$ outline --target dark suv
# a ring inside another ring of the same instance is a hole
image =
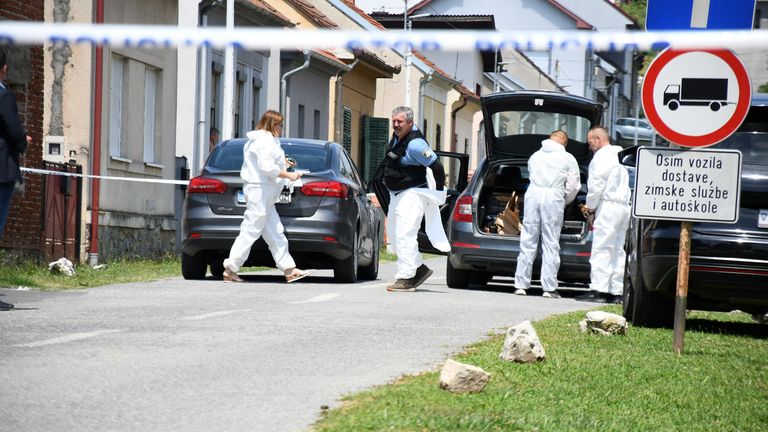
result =
[[[484,285],[495,275],[514,275],[519,251],[519,235],[498,234],[495,230],[494,219],[502,211],[513,192],[522,198],[529,183],[527,163],[531,155],[540,149],[542,140],[546,139],[553,130],[562,129],[568,133],[569,141],[566,148],[576,159],[580,167],[582,187],[575,201],[565,208],[564,226],[560,237],[561,261],[558,277],[561,281],[588,283],[590,276],[591,233],[584,218],[578,209],[578,202],[585,202],[587,172],[592,156],[587,143],[587,133],[592,126],[599,124],[602,116],[602,105],[581,97],[559,93],[539,91],[518,91],[492,94],[481,98],[487,157],[481,161],[471,182],[458,199],[451,215],[448,231],[451,248],[447,263],[447,286],[455,288],[466,288],[469,284]],[[540,252],[534,265],[534,278],[538,277],[541,257]],[[520,215],[524,220],[524,207]]]
[[[756,94],[752,100],[752,105],[745,120],[736,133],[710,148],[738,150],[742,152],[742,169],[739,217],[735,224],[715,223],[693,223],[691,237],[688,308],[715,311],[728,311],[737,309],[760,316],[768,312],[768,94]],[[671,326],[673,322],[680,231],[681,223],[675,221],[632,218],[627,239],[627,262],[624,287],[624,315],[634,324],[644,326]],[[636,159],[637,147],[624,150],[621,161],[629,168],[632,177]]]

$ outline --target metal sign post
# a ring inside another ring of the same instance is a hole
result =
[[[638,152],[633,215],[638,218],[677,220],[681,221],[674,317],[673,351],[677,354],[683,353],[688,291],[692,222],[735,223],[738,219],[741,171],[741,153],[736,151],[685,150],[640,148]],[[751,98],[751,87],[748,75],[742,63],[732,52],[725,50],[673,50],[667,49],[657,56],[649,67],[643,83],[642,94],[643,107],[649,121],[659,134],[671,142],[688,148],[703,148],[720,142],[736,131],[746,117]],[[696,2],[690,23],[701,18],[699,9],[706,2]]]
[[[673,350],[678,355],[682,354],[684,346],[684,337],[686,322],[687,299],[688,293],[688,283],[691,243],[690,236],[692,224],[690,221],[682,221],[681,226],[677,279],[674,313],[673,338]]]

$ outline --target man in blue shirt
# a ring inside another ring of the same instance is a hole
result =
[[[418,249],[418,231],[429,202],[428,192],[427,168],[431,168],[435,183],[435,190],[443,191],[445,183],[445,173],[442,165],[422,134],[413,123],[413,112],[411,108],[402,106],[394,109],[392,115],[393,136],[385,158],[384,183],[390,193],[390,201],[387,224],[393,248],[398,257],[396,279],[395,283],[387,287],[387,291],[400,292],[415,291],[416,287],[424,283],[434,272],[426,266]]]

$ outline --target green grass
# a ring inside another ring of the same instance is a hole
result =
[[[534,326],[546,349],[547,361],[535,364],[508,363],[499,359],[504,335],[492,335],[488,340],[472,345],[453,359],[481,367],[493,375],[484,392],[473,394],[453,394],[438,388],[439,370],[402,378],[396,382],[345,398],[340,408],[328,411],[314,427],[315,431],[609,431],[763,431],[768,429],[768,346],[766,327],[750,323],[747,314],[692,313],[689,317],[684,356],[672,354],[672,331],[631,327],[627,336],[608,337],[579,333],[577,323],[585,316],[583,311],[535,322]],[[608,311],[619,312],[618,307],[608,307]]]
[[[0,265],[0,287],[7,288],[15,288],[20,286],[39,289],[47,291],[55,291],[71,289],[80,289],[120,283],[149,281],[172,277],[180,277],[182,272],[179,257],[168,257],[160,260],[143,259],[137,260],[123,260],[106,263],[107,267],[96,271],[88,265],[82,264],[76,266],[76,275],[72,277],[50,273],[47,266],[21,265],[10,265],[6,263]],[[386,247],[381,249],[380,262],[391,262],[396,260],[396,255],[386,252]],[[241,272],[251,272],[272,270],[266,267],[244,267]],[[435,255],[424,254],[425,260]]]
[[[108,262],[106,268],[96,270],[87,265],[77,265],[75,269],[75,276],[68,276],[50,273],[47,266],[24,265],[20,266],[6,265],[0,266],[0,287],[13,288],[21,286],[50,291],[87,288],[119,283],[149,281],[172,277],[179,277],[181,273],[180,260],[175,257],[170,257],[160,260],[125,260]]]

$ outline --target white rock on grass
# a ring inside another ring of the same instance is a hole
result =
[[[456,393],[479,392],[484,389],[490,378],[490,374],[476,366],[461,363],[451,359],[448,359],[441,370],[439,381],[440,388]]]
[[[589,331],[595,333],[603,335],[612,335],[616,334],[625,335],[628,327],[626,319],[622,316],[616,314],[603,311],[589,311],[586,315],[585,319],[579,322],[579,327],[581,332],[585,332]]]
[[[68,276],[75,276],[75,270],[72,262],[66,258],[60,258],[59,260],[49,263],[49,271],[52,273],[57,273],[62,274]]]
[[[524,321],[516,326],[510,327],[507,332],[500,358],[507,361],[530,363],[544,360],[546,356],[544,348],[535,330],[529,321]]]

